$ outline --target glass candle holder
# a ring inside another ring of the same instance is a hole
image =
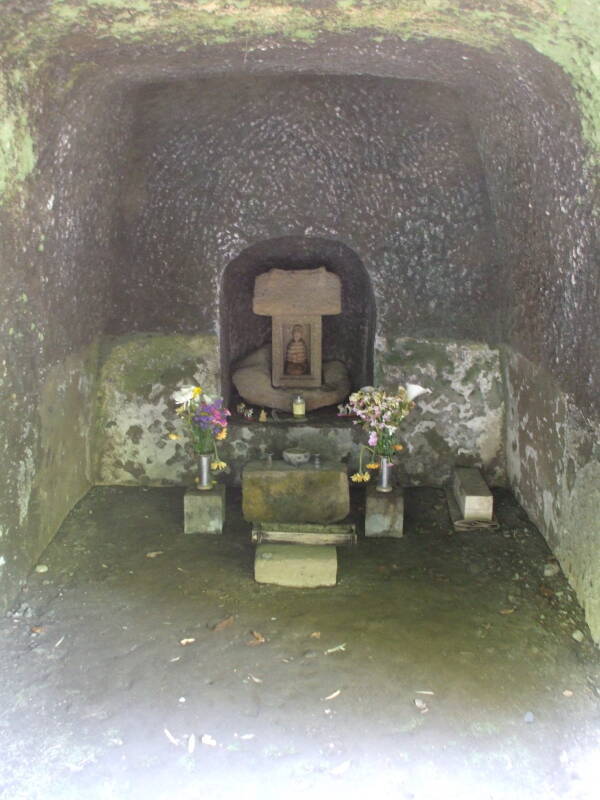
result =
[[[293,416],[299,418],[305,417],[306,406],[304,398],[300,395],[298,395],[293,398],[292,404],[292,408]]]

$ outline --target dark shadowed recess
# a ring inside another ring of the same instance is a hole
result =
[[[476,142],[461,101],[450,88],[434,83],[355,75],[260,75],[213,76],[185,81],[148,82],[132,91],[133,122],[129,144],[127,173],[118,207],[118,257],[123,263],[114,275],[115,333],[143,330],[211,332],[217,328],[217,293],[225,267],[248,248],[263,242],[307,235],[345,243],[364,264],[377,299],[378,333],[393,340],[398,334],[486,340],[495,338],[495,309],[503,304],[502,288],[494,270],[493,224],[483,169]],[[354,353],[349,363],[358,381],[365,373],[364,354]],[[303,248],[293,247],[284,257],[302,259]],[[333,340],[326,336],[330,353],[335,356]]]
[[[290,236],[261,242],[245,250],[227,266],[222,280],[220,303],[220,330],[222,387],[225,397],[229,396],[231,385],[231,367],[235,362],[271,339],[271,318],[254,314],[252,310],[252,300],[255,280],[258,275],[273,268],[288,270],[312,269],[322,266],[340,277],[342,289],[342,314],[323,317],[323,360],[339,359],[348,367],[354,388],[373,382],[373,348],[375,328],[375,300],[367,271],[355,252],[340,242],[317,237]]]

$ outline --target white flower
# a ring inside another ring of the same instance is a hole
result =
[[[195,393],[194,391],[196,387],[189,385],[185,385],[172,394],[173,399],[177,405],[188,405],[194,397]]]
[[[418,397],[423,394],[430,394],[432,389],[428,389],[416,384],[410,384],[410,383],[406,385],[407,400],[412,401]]]

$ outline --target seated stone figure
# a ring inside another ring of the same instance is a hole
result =
[[[304,340],[304,330],[303,326],[299,324],[295,324],[292,329],[292,337],[288,344],[286,349],[285,368],[285,374],[290,375],[305,375],[309,370],[307,346]]]

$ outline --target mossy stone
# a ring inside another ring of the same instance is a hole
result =
[[[345,466],[337,464],[326,465],[317,470],[311,465],[292,467],[282,462],[275,462],[270,466],[262,462],[252,462],[245,467],[242,476],[243,500],[243,515],[249,521],[266,522],[329,523],[344,519],[349,513],[349,485]]]

